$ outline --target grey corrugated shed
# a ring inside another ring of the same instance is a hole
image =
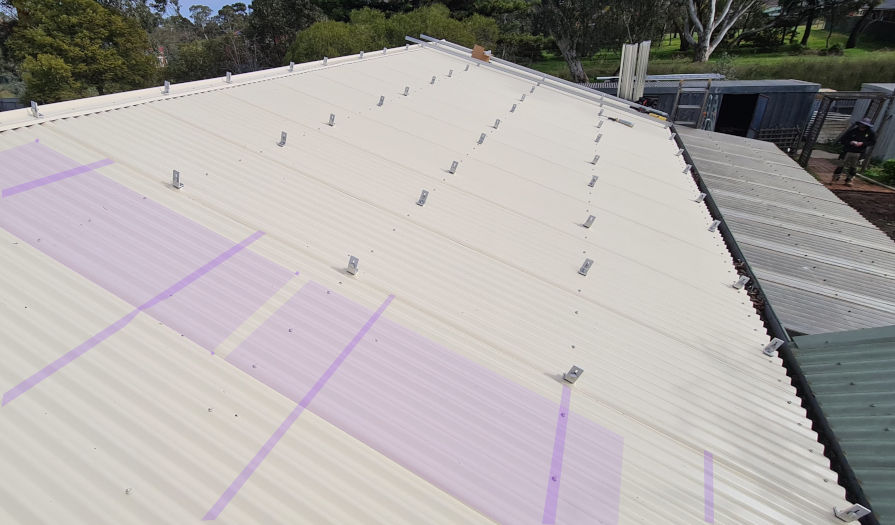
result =
[[[895,524],[895,380],[895,326],[839,333],[796,337],[796,355],[817,399],[840,442],[842,448],[881,524]]]
[[[827,189],[771,143],[705,131],[679,128],[695,163],[781,321],[788,330],[802,334],[814,334],[895,325],[895,244],[881,231]]]

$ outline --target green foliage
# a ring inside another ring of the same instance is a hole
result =
[[[734,58],[728,52],[723,52],[717,58],[717,59],[711,62],[711,72],[723,75],[728,80],[735,80],[736,78],[734,63]]]
[[[56,55],[44,54],[39,54],[35,57],[31,56],[26,57],[22,65],[23,77],[26,87],[23,100],[50,101],[57,101],[73,99],[87,95],[84,85],[73,78],[71,66]]]
[[[102,94],[143,87],[155,80],[156,60],[150,51],[146,33],[132,20],[127,20],[91,0],[59,0],[52,2],[36,0],[13,0],[13,6],[17,9],[19,21],[7,43],[15,58],[22,61],[23,77],[26,83],[26,97],[42,103],[53,102],[95,93]]]
[[[499,37],[499,30],[495,20],[479,15],[473,15],[461,21],[450,17],[450,12],[444,5],[436,4],[405,13],[401,13],[388,17],[382,12],[368,8],[352,11],[348,23],[331,21],[319,22],[299,33],[286,55],[285,61],[305,62],[319,59],[324,56],[334,57],[357,53],[362,50],[371,50],[404,45],[404,35],[416,36],[422,33],[438,38],[443,38],[462,45],[471,46],[477,43],[489,48],[494,46]]]
[[[539,35],[535,35],[520,33],[505,33],[500,36],[495,53],[498,57],[518,63],[525,64],[530,64],[542,58],[544,52],[555,50],[555,45],[551,38]]]
[[[889,184],[890,185],[895,184],[895,159],[888,159],[882,163],[868,168],[866,175],[879,181],[885,184]]]

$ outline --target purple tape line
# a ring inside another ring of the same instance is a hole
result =
[[[563,385],[562,397],[556,427],[555,437],[546,497],[542,523],[551,525],[555,523],[561,476],[568,420],[571,393],[571,389]]]
[[[140,311],[134,310],[99,332],[78,346],[57,359],[11,389],[4,394],[0,406],[4,406],[12,401],[51,375],[126,326]]]
[[[265,232],[257,231],[251,235],[190,274],[92,337],[6,392],[3,396],[0,406],[4,406],[30,389],[126,326],[140,312],[170,297],[233,256],[262,236]]]
[[[49,184],[103,167],[113,163],[112,159],[102,159],[102,160],[62,171],[34,180],[6,188],[2,190],[2,198],[6,198],[16,194],[28,191],[35,188]]]
[[[704,453],[704,520],[709,523],[714,523],[714,493],[713,454],[706,450]]]
[[[543,516],[560,400],[552,401],[386,318],[380,318],[307,407],[324,420],[498,523],[539,523]],[[298,404],[308,392],[370,316],[370,311],[316,283],[309,282],[226,358],[230,362]],[[623,437],[582,416],[569,412],[563,452],[562,487],[556,502],[556,523],[617,523],[620,498]]]
[[[355,335],[354,337],[336,358],[271,436],[206,514],[202,520],[214,520],[225,508],[267,456],[303,411],[313,400],[379,318],[394,298],[394,295],[390,295],[373,314]]]
[[[238,492],[271,451],[292,425],[303,411],[304,407],[300,406],[296,406],[284,420],[277,429],[268,439],[262,447],[224,492],[203,518],[204,521],[215,520],[218,516]]]

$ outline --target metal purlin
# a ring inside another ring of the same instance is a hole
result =
[[[818,434],[818,442],[824,446],[824,455],[829,459],[831,468],[839,475],[838,482],[846,491],[846,499],[873,510],[847,459],[800,366],[792,351],[792,340],[773,310],[761,286],[722,215],[710,191],[699,174],[695,162],[672,123],[670,129],[674,134],[674,140],[683,151],[683,157],[686,163],[691,165],[691,176],[701,192],[706,194],[704,200],[712,217],[722,222],[718,229],[730,253],[740,266],[739,271],[744,273],[751,279],[747,287],[755,290],[762,303],[760,314],[771,337],[776,337],[784,341],[778,352],[808,417],[813,423],[812,429]],[[859,520],[864,525],[880,525],[875,513],[870,514]]]

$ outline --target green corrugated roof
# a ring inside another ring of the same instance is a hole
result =
[[[895,326],[835,333],[795,337],[796,353],[801,367],[876,515],[881,524],[895,525]]]

